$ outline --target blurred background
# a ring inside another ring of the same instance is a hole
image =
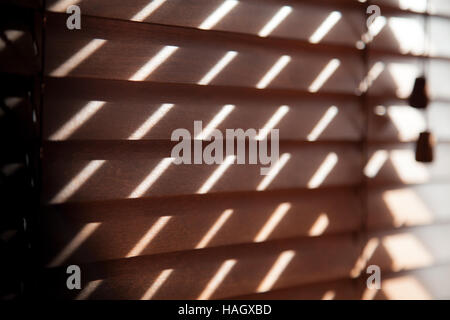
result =
[[[52,299],[450,299],[450,109],[450,2],[445,0],[390,0],[368,1],[346,0],[167,0],[18,0],[2,1],[0,54],[1,94],[1,248],[2,252],[1,295],[4,300],[37,297]],[[280,129],[280,157],[267,176],[260,176],[260,165],[215,164],[173,165],[171,134],[177,128],[193,130],[193,121],[203,121],[204,137],[213,129]],[[66,289],[66,267],[75,264],[82,270],[82,290]],[[380,266],[381,289],[367,288],[368,266]],[[72,4],[81,8],[81,29],[68,29],[68,19],[77,13]],[[424,132],[432,134],[432,139],[419,140]]]

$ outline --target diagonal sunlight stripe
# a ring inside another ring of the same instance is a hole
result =
[[[207,180],[197,192],[197,194],[204,194],[208,192],[220,178],[228,168],[231,164],[233,164],[235,160],[235,155],[231,155],[226,157],[225,161],[221,164],[219,166],[214,172]]]
[[[278,206],[269,219],[262,228],[257,235],[254,240],[254,242],[262,242],[268,239],[268,238],[273,231],[284,217],[286,213],[290,210],[291,206],[291,203],[283,203]]]
[[[309,39],[309,42],[314,44],[319,43],[328,32],[335,26],[337,22],[341,19],[342,15],[339,11],[334,11],[330,13],[330,14],[316,30],[313,34]]]
[[[59,129],[49,137],[49,140],[65,140],[68,138],[77,130],[88,120],[104,106],[106,102],[104,101],[91,101],[85,106]]]
[[[208,300],[214,293],[237,262],[235,259],[229,259],[224,262],[214,276],[209,282],[197,299],[198,300]]]
[[[313,189],[318,188],[323,182],[335,166],[338,161],[338,157],[336,153],[332,152],[333,153],[329,153],[318,169],[308,183],[308,188]]]
[[[361,92],[365,92],[371,87],[373,83],[385,69],[385,66],[383,62],[377,61],[372,67],[369,71],[367,75],[361,82],[359,86],[359,91]]]
[[[141,298],[140,300],[149,300],[153,298],[153,297],[156,293],[169,277],[173,271],[173,269],[166,269],[161,272],[157,278],[150,287]]]
[[[227,104],[222,108],[220,112],[215,115],[215,116],[202,131],[194,138],[197,140],[203,140],[208,139],[211,133],[228,115],[234,110],[235,106],[230,104]]]
[[[60,0],[56,2],[47,10],[52,11],[61,12],[65,12],[69,6],[74,5],[76,5],[82,1],[80,0]]]
[[[233,213],[233,209],[226,209],[220,216],[214,224],[209,230],[206,234],[197,245],[195,248],[198,249],[205,248],[211,240],[217,233],[222,227]]]
[[[165,0],[154,0],[151,2],[141,10],[134,16],[130,20],[135,21],[141,22],[148,18],[149,16],[163,4],[167,1]]]
[[[328,126],[338,113],[338,108],[335,106],[331,106],[325,113],[307,137],[308,142],[309,141],[316,141],[317,139],[323,132]]]
[[[164,227],[169,221],[171,218],[171,216],[164,216],[159,218],[147,232],[139,241],[135,246],[126,256],[127,258],[137,256],[142,253],[142,252],[151,242]]]
[[[268,173],[263,179],[257,187],[257,191],[262,191],[266,189],[281,170],[289,160],[291,156],[289,153],[284,153],[280,158],[270,169]]]
[[[314,223],[311,227],[308,233],[309,236],[318,236],[322,235],[324,231],[325,231],[329,224],[329,222],[328,215],[325,213],[321,213]]]
[[[371,238],[366,244],[361,254],[356,261],[354,266],[350,272],[350,276],[353,278],[357,278],[361,273],[364,268],[366,267],[367,263],[371,258],[380,244],[380,242],[378,238]]]
[[[372,156],[367,163],[364,169],[364,174],[369,178],[373,178],[377,175],[379,171],[388,159],[389,155],[387,150],[377,150]]]
[[[141,183],[140,185],[136,187],[134,191],[127,197],[129,198],[137,198],[142,196],[153,184],[167,169],[172,163],[174,159],[175,158],[165,158],[158,163],[158,164],[150,173]]]
[[[275,113],[264,126],[259,132],[255,139],[259,141],[266,139],[266,138],[268,134],[282,119],[289,111],[289,107],[285,105],[279,107],[277,111]]]
[[[75,299],[76,300],[85,300],[100,286],[103,281],[104,280],[96,280],[94,281],[90,281],[87,286],[85,286]]]
[[[279,278],[284,271],[295,255],[295,251],[289,250],[281,253],[269,272],[268,273],[258,287],[257,290],[258,293],[265,292],[269,291],[273,286]]]
[[[160,106],[157,111],[152,114],[138,129],[127,139],[131,140],[138,140],[143,138],[161,119],[173,108],[174,104],[165,103]]]
[[[171,56],[178,48],[177,46],[165,46],[142,67],[134,75],[129,78],[130,81],[143,81],[155,70]]]
[[[91,236],[100,225],[102,223],[87,223],[83,228],[71,241],[48,265],[48,267],[55,267],[59,266],[70,256],[86,241],[89,236]]]
[[[262,89],[263,89],[267,87],[273,80],[286,66],[291,60],[291,57],[287,55],[283,55],[283,56],[279,58],[275,64],[272,67],[263,77],[258,83],[255,88]]]
[[[104,45],[108,41],[103,39],[93,39],[86,45],[56,69],[50,73],[51,76],[58,77],[63,77],[67,75],[78,66],[85,60]]]
[[[259,32],[258,35],[261,37],[266,37],[271,33],[272,33],[274,29],[278,27],[281,22],[285,20],[288,15],[292,12],[292,7],[288,6],[283,6],[272,18]]]
[[[225,0],[215,11],[202,22],[198,28],[206,30],[208,30],[212,28],[221,20],[238,4],[238,0]]]
[[[208,71],[208,73],[196,84],[202,85],[206,85],[210,83],[230,62],[236,57],[237,53],[236,51],[228,51],[215,66]]]
[[[76,177],[75,177],[56,195],[50,200],[50,204],[56,204],[64,202],[70,197],[90,178],[105,162],[105,160],[93,160],[78,173]]]
[[[310,92],[314,93],[320,90],[320,89],[333,74],[338,68],[340,65],[340,60],[336,59],[332,59],[325,67],[321,72],[316,78],[310,86],[309,89]]]

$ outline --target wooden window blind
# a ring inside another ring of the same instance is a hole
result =
[[[450,29],[450,9],[446,1],[433,1],[430,17],[431,54],[421,56],[420,34],[424,21],[423,7],[408,7],[404,1],[370,1],[380,6],[385,24],[364,51],[356,45],[365,31],[367,4],[356,1],[208,0],[127,0],[85,0],[79,1],[47,1],[45,51],[45,82],[43,116],[42,264],[46,269],[46,293],[51,297],[77,299],[215,299],[230,298],[285,299],[353,299],[450,298],[450,284],[444,283],[450,274],[450,218],[448,194],[450,189],[449,101],[450,57],[447,34]],[[192,130],[195,119],[207,124],[227,105],[235,106],[216,128],[262,128],[282,106],[290,107],[275,127],[280,129],[280,153],[286,161],[270,182],[264,183],[256,165],[232,165],[204,192],[199,192],[219,165],[173,165],[163,160],[170,156],[172,131],[180,127]],[[424,115],[407,106],[407,99],[422,61],[428,62],[432,101],[429,118],[438,139],[435,164],[427,166],[414,162],[414,140],[424,125]],[[66,290],[64,277],[67,264],[78,264],[82,271],[83,289],[77,292]],[[380,291],[366,290],[366,267],[373,264],[381,266],[383,283]],[[67,3],[80,5],[82,16],[82,30],[67,30]],[[222,60],[222,67],[211,77],[212,70]],[[279,70],[270,78],[266,74],[278,66]],[[369,77],[366,93],[360,84]]]

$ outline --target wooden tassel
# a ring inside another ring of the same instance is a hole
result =
[[[409,98],[409,103],[412,107],[420,109],[426,109],[428,105],[429,101],[429,99],[426,86],[426,79],[423,75],[422,77],[418,77],[415,81],[413,90]]]
[[[429,163],[433,162],[434,156],[434,148],[435,142],[434,137],[432,133],[428,131],[425,131],[420,133],[416,146],[416,161],[424,163]]]

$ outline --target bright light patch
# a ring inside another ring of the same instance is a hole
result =
[[[226,157],[225,161],[221,164],[219,166],[214,172],[207,180],[197,192],[199,194],[204,194],[210,191],[210,190],[216,183],[225,172],[228,168],[229,166],[233,164],[235,160],[235,155],[231,155]]]
[[[157,180],[168,168],[172,163],[174,159],[175,158],[165,158],[158,163],[158,164],[150,173],[132,193],[127,197],[130,198],[136,198],[140,197],[147,192],[147,191]]]
[[[169,277],[173,271],[173,269],[166,269],[161,272],[157,278],[150,287],[141,298],[140,300],[149,300],[153,298],[153,297],[156,293]]]
[[[85,106],[59,129],[49,137],[49,140],[66,140],[88,120],[96,113],[97,113],[106,102],[104,101],[91,101]]]
[[[196,248],[197,249],[205,248],[212,239],[222,227],[233,213],[233,209],[226,209],[220,216],[214,224],[209,230],[206,234],[197,245]]]
[[[214,293],[237,262],[235,259],[229,259],[224,262],[216,273],[196,300],[206,300],[210,298]]]
[[[208,30],[212,28],[224,18],[238,3],[238,1],[236,0],[225,0],[214,12],[203,21],[199,27],[201,29]]]
[[[418,70],[416,66],[408,64],[396,63],[390,63],[388,67],[389,72],[393,79],[397,87],[396,93],[398,97],[404,99],[408,98],[412,90],[414,84],[414,80],[418,72]]]
[[[382,242],[383,245],[387,251],[392,261],[392,267],[395,272],[404,270],[408,270],[430,266],[434,263],[434,258],[427,249],[416,236],[408,233],[404,233],[402,234],[396,234],[383,237]]]
[[[105,162],[105,160],[93,160],[78,173],[77,176],[72,179],[58,194],[54,196],[50,202],[51,204],[55,204],[62,203],[66,201],[92,176]]]
[[[387,108],[386,107],[382,105],[379,105],[374,108],[374,113],[379,116],[383,116],[386,115],[387,112]]]
[[[291,203],[283,203],[278,206],[269,219],[262,228],[257,235],[254,240],[254,242],[262,242],[267,240],[270,235],[284,217],[291,207]]]
[[[379,290],[378,290],[374,288],[368,288],[366,287],[362,295],[362,300],[374,300]]]
[[[431,294],[427,290],[417,279],[411,276],[401,276],[393,278],[384,280],[382,284],[382,290],[383,292],[389,300],[432,300],[433,298]]]
[[[10,42],[14,42],[16,41],[24,35],[24,31],[18,30],[7,30],[3,32],[6,37]],[[3,39],[0,39],[0,51],[1,51],[5,48],[7,44],[6,43]]]
[[[308,234],[313,237],[322,235],[328,226],[329,225],[329,221],[328,217],[326,213],[321,213],[312,226],[309,231]]]
[[[341,19],[342,15],[339,11],[334,11],[330,13],[330,14],[323,22],[313,34],[309,39],[309,42],[314,44],[318,43],[322,40],[337,23],[340,19]]]
[[[70,242],[48,265],[49,268],[55,267],[59,266],[65,261],[90,237],[101,224],[102,223],[87,223],[77,234]]]
[[[377,150],[371,157],[364,169],[364,174],[369,178],[373,178],[377,175],[381,168],[387,160],[388,160],[389,156],[388,152],[385,150]]]
[[[51,76],[58,77],[63,77],[69,74],[73,70],[77,67],[90,56],[104,45],[108,41],[103,39],[93,39],[86,45],[56,69],[50,73]]]
[[[400,48],[400,52],[404,54],[409,54],[420,55],[424,54],[425,35],[424,32],[423,27],[419,21],[409,18],[405,18],[393,17],[389,19],[389,26],[396,39],[399,44]]]
[[[202,131],[199,135],[194,138],[197,140],[205,140],[209,138],[213,130],[221,123],[222,123],[225,118],[234,110],[235,106],[229,104],[224,106],[221,110],[208,124]]]
[[[365,268],[368,262],[374,254],[380,243],[379,239],[377,238],[371,238],[366,244],[361,254],[358,258],[353,268],[350,273],[350,274],[352,278],[357,278]]]
[[[281,57],[277,60],[277,61],[272,67],[263,77],[258,83],[256,86],[258,89],[262,89],[267,87],[273,80],[286,66],[291,60],[290,56],[285,55]]]
[[[334,300],[335,296],[336,296],[336,292],[333,290],[330,290],[326,291],[321,300]]]
[[[134,81],[142,81],[146,79],[150,75],[163,63],[179,48],[176,46],[165,46],[140,69],[132,76],[131,76],[129,80]]]
[[[427,0],[399,0],[399,5],[402,10],[410,10],[418,12],[426,12],[427,10]]]
[[[153,0],[145,7],[134,16],[130,19],[133,21],[137,21],[141,22],[148,18],[151,14],[161,6],[167,0]]]
[[[424,183],[428,181],[430,177],[429,173],[426,166],[422,163],[415,161],[415,156],[414,151],[410,150],[392,150],[390,156],[391,161],[395,169],[397,174],[404,183]]]
[[[414,108],[407,106],[390,106],[388,109],[388,113],[389,117],[396,128],[398,132],[398,136],[401,141],[409,141],[416,140],[420,132],[425,131],[427,126],[425,118],[423,114],[418,110]]]
[[[208,85],[225,67],[236,57],[237,53],[236,51],[228,51],[214,67],[209,70],[207,74],[197,83],[200,85]]]
[[[289,107],[284,105],[285,106],[280,106],[276,112],[275,113],[264,126],[259,132],[255,139],[259,141],[266,139],[266,138],[269,133],[281,120],[289,111]]]
[[[271,183],[279,173],[292,156],[288,153],[284,153],[279,159],[269,170],[268,174],[266,175],[257,187],[257,191],[262,191],[266,189]]]
[[[367,91],[372,85],[374,81],[378,78],[380,74],[384,71],[385,67],[384,63],[380,62],[376,62],[369,71],[367,75],[364,79],[360,84],[359,87],[359,91],[362,92],[367,92]]]
[[[366,43],[370,43],[382,30],[385,26],[387,22],[386,18],[382,16],[378,16],[370,26],[368,30],[362,37],[363,41]]]
[[[328,108],[328,109],[316,125],[311,132],[307,137],[308,142],[309,141],[316,141],[318,138],[328,126],[338,113],[339,109],[335,106],[332,106]]]
[[[82,290],[77,296],[75,299],[76,300],[84,300],[88,299],[91,294],[98,288],[103,281],[104,280],[97,280],[93,281],[90,281]]]
[[[338,156],[334,153],[330,153],[325,159],[308,183],[308,188],[312,189],[317,188],[320,186],[338,162]]]
[[[51,11],[60,12],[66,12],[67,8],[73,5],[76,5],[82,1],[80,0],[60,0],[56,2],[47,10]]]
[[[261,37],[267,37],[274,29],[278,27],[280,23],[284,21],[288,15],[292,12],[292,7],[288,6],[283,6],[272,18],[259,32],[258,35]]]
[[[291,250],[285,251],[281,253],[276,261],[257,289],[258,293],[270,291],[274,285],[284,271],[295,255],[295,252]]]
[[[326,82],[334,73],[338,68],[340,65],[340,60],[336,59],[332,59],[325,67],[312,83],[309,88],[309,91],[314,93],[320,90],[322,87]]]
[[[142,252],[151,242],[171,219],[171,216],[165,216],[158,218],[158,219],[147,232],[139,241],[135,246],[126,256],[127,258],[137,256],[142,253]]]
[[[167,104],[162,104],[158,110],[153,113],[128,139],[131,140],[138,140],[143,138],[161,119],[173,108],[174,104],[170,104],[166,103]]]
[[[395,190],[391,190],[383,192],[383,199],[386,204],[393,219],[395,228],[396,227],[431,224],[434,221],[432,212],[420,197],[411,189],[399,189]]]

